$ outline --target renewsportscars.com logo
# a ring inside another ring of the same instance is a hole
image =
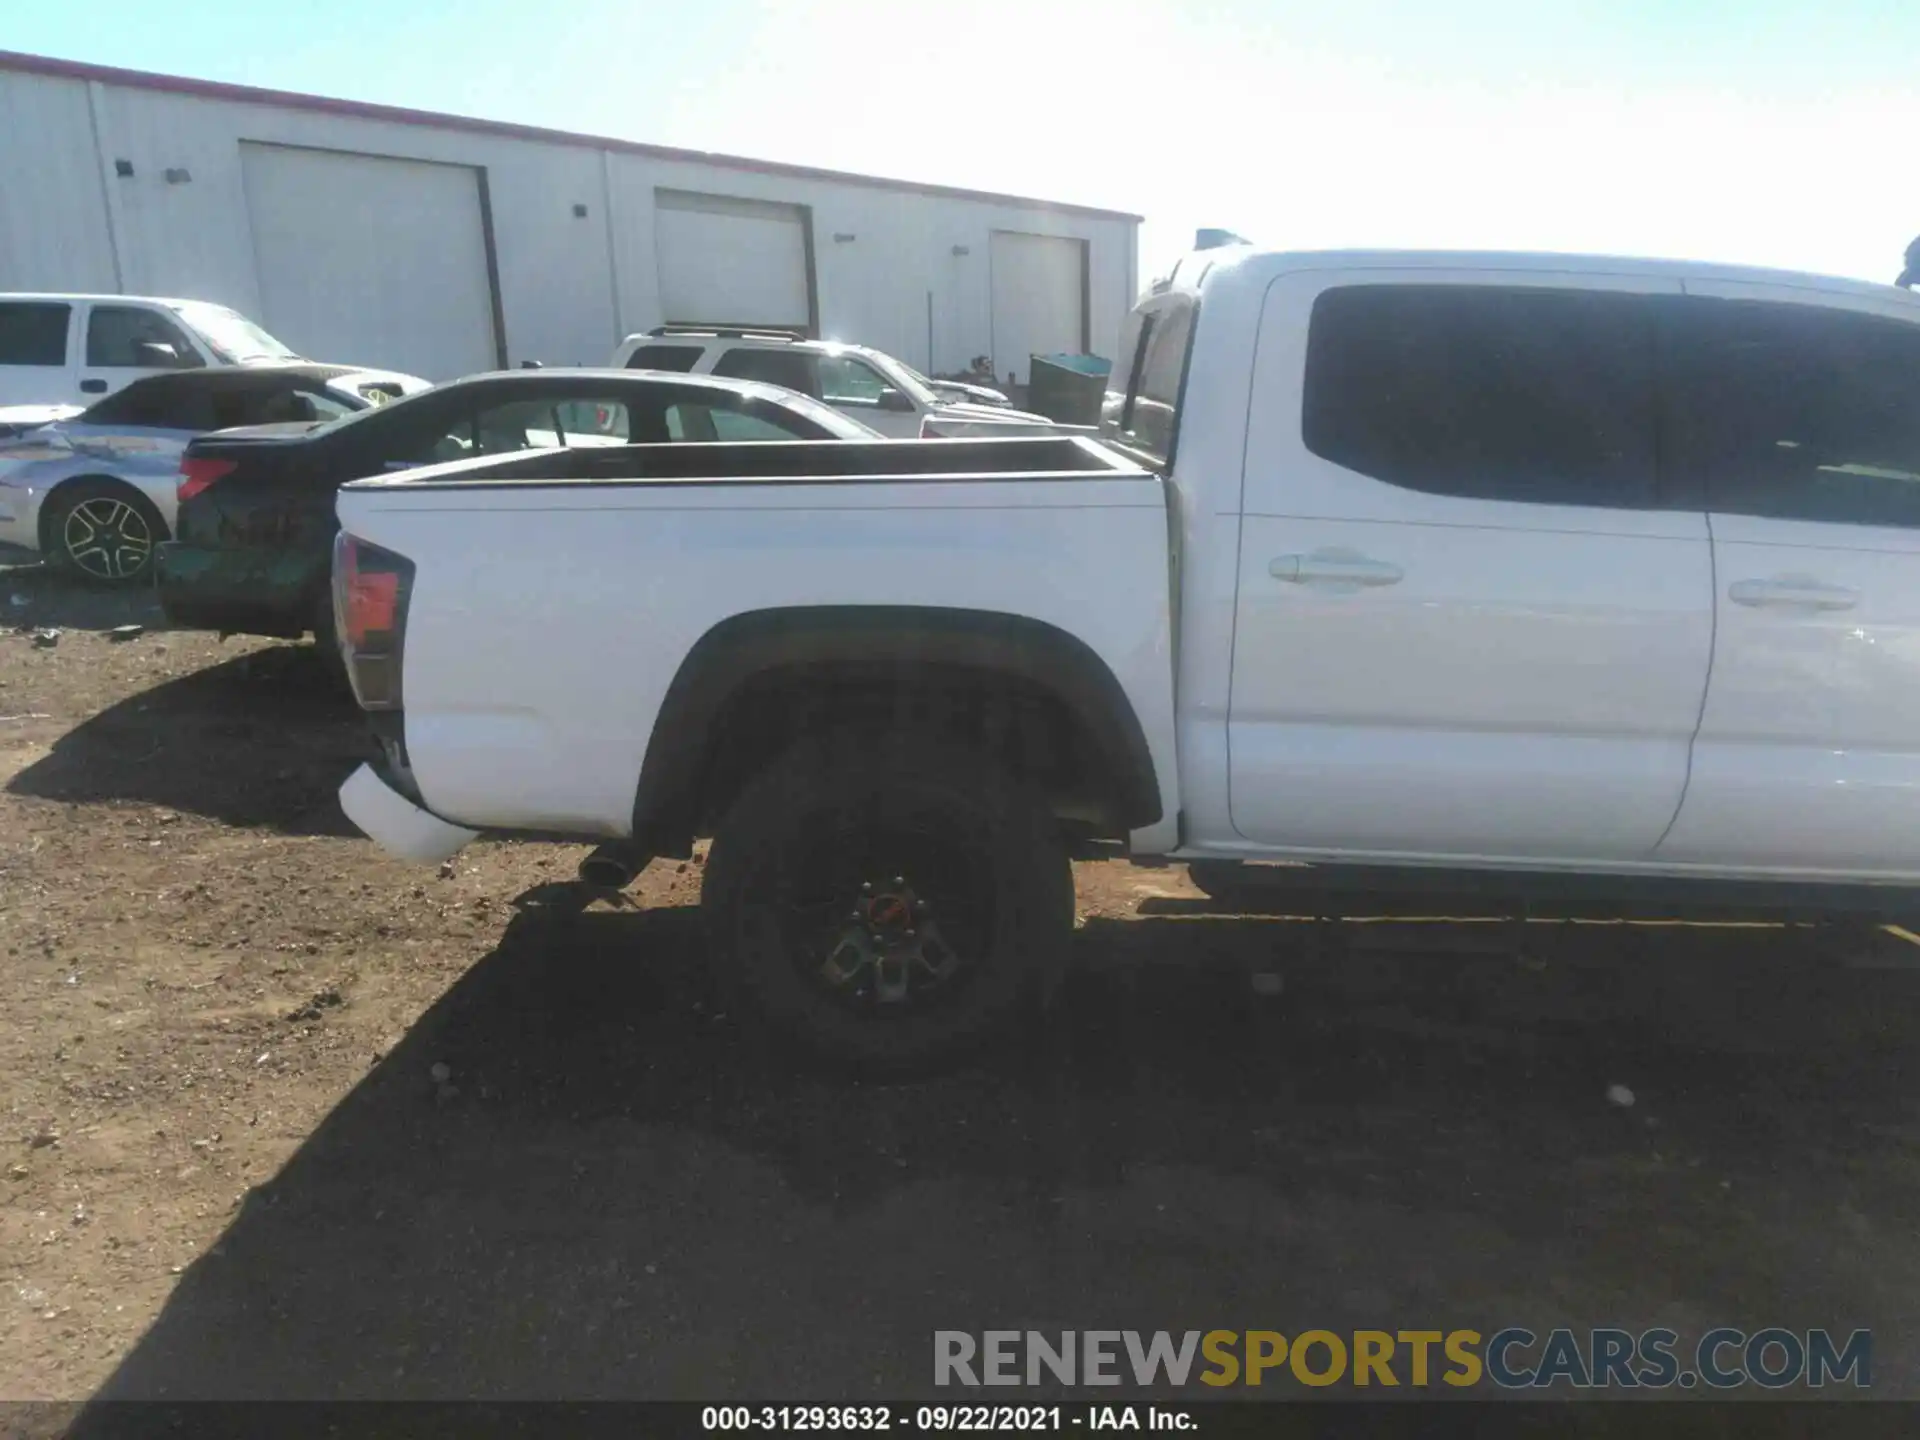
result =
[[[1479,1330],[1307,1330],[1290,1335],[1276,1331],[935,1331],[934,1384],[965,1387],[1076,1386],[1259,1387],[1267,1385],[1466,1388],[1489,1384],[1502,1389],[1695,1389],[1871,1386],[1872,1332],[1857,1328],[1840,1340],[1829,1330],[1711,1328],[1689,1344],[1673,1329],[1552,1329],[1543,1336],[1523,1327],[1506,1327],[1485,1336]]]

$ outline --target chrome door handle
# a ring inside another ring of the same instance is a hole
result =
[[[1315,583],[1352,587],[1378,587],[1397,583],[1405,576],[1402,567],[1349,552],[1322,551],[1307,555],[1288,555],[1277,557],[1270,562],[1269,573],[1272,577],[1290,583],[1306,584]]]
[[[1735,582],[1729,587],[1728,598],[1734,603],[1749,607],[1822,611],[1838,611],[1853,608],[1859,601],[1859,592],[1846,587],[1831,585],[1803,576],[1783,576],[1766,579],[1751,579]]]

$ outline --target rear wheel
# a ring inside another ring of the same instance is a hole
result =
[[[877,1072],[902,1073],[947,1062],[995,1037],[1035,1001],[1064,958],[1073,923],[1072,871],[1051,817],[1030,790],[989,760],[940,741],[893,736],[868,743],[803,742],[747,784],[718,827],[704,874],[703,905],[718,964],[747,1000],[786,1036],[817,1056]]]
[[[133,488],[115,480],[78,480],[57,488],[47,500],[42,522],[44,552],[52,564],[102,584],[129,585],[143,583],[151,579],[154,549],[167,535],[165,523],[152,503]]]

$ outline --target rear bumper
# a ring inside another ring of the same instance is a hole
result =
[[[155,583],[161,607],[171,623],[184,627],[297,639],[312,628],[309,599],[317,582],[310,565],[278,551],[246,548],[209,548],[173,541],[158,546],[155,555]]]
[[[363,763],[339,790],[340,803],[348,818],[381,848],[402,859],[429,864],[448,859],[477,837],[479,832],[444,821],[404,795],[369,765]]]

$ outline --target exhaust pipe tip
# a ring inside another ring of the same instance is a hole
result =
[[[639,854],[628,842],[609,842],[598,847],[580,862],[577,871],[580,881],[592,887],[609,890],[620,890],[629,885],[645,865],[649,857]]]

